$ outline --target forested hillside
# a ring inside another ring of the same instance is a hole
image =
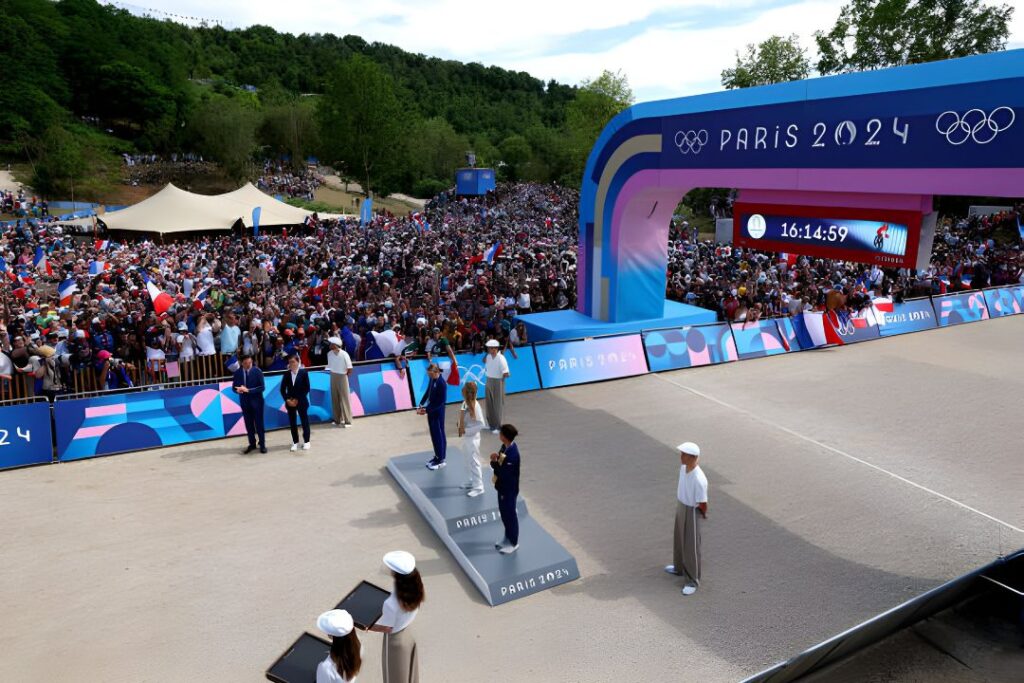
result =
[[[45,192],[58,193],[97,174],[110,173],[120,152],[196,152],[221,162],[232,177],[245,177],[257,159],[285,154],[298,161],[312,154],[382,192],[400,190],[424,194],[450,183],[467,150],[474,150],[481,164],[497,165],[505,177],[578,184],[588,146],[609,117],[632,100],[624,80],[608,73],[581,87],[541,81],[528,74],[412,54],[393,46],[366,42],[358,37],[320,34],[293,36],[260,25],[241,30],[198,28],[142,17],[90,0],[0,0],[0,153],[8,160],[32,164],[36,187]]]

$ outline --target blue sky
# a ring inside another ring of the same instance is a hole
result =
[[[720,90],[720,71],[734,64],[736,51],[771,36],[796,34],[814,62],[813,31],[831,28],[845,0],[631,0],[619,3],[578,0],[516,0],[512,2],[449,0],[291,0],[287,2],[260,0],[223,0],[213,3],[196,0],[136,0],[131,9],[142,7],[185,16],[218,20],[233,28],[259,23],[292,33],[358,34],[368,41],[387,42],[413,52],[525,71],[541,79],[574,84],[599,75],[604,68],[626,74],[639,102]],[[1009,46],[1024,47],[1024,0],[1003,0],[1017,9]]]

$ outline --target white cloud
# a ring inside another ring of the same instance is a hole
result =
[[[513,2],[450,0],[294,0],[285,3],[262,0],[223,0],[215,4],[189,0],[135,0],[144,6],[176,14],[222,20],[230,26],[241,27],[257,23],[292,33],[356,34],[369,41],[390,43],[408,51],[467,61],[476,61],[528,72],[541,79],[572,83],[596,76],[604,69],[624,71],[640,101],[719,90],[720,72],[734,63],[734,53],[773,34],[797,34],[814,60],[813,31],[830,28],[846,0],[793,0],[793,4],[765,10],[766,3],[753,0],[637,0],[595,3],[590,0],[517,0]],[[607,31],[602,42],[614,37],[614,29],[620,29],[624,37],[601,51],[559,52],[560,44],[579,44],[578,33],[589,31]],[[1024,0],[1008,0],[1017,12],[1011,27],[1010,47],[1024,47]],[[626,28],[651,16],[692,18],[688,25],[681,22]],[[723,18],[735,20],[732,25],[723,26]]]

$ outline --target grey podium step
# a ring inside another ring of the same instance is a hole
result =
[[[520,529],[520,549],[509,555],[500,555],[493,545],[504,536],[497,508],[497,496],[490,483],[490,468],[484,468],[485,494],[471,499],[459,486],[467,479],[462,452],[456,448],[449,448],[446,467],[436,471],[426,469],[425,464],[433,454],[426,452],[396,457],[389,460],[388,470],[452,554],[467,576],[492,606],[523,597],[579,578],[579,572],[574,558],[532,518],[522,497],[517,501]]]

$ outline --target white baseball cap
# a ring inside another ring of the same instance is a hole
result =
[[[342,347],[343,343],[341,339],[337,336],[333,336],[328,339],[328,343],[335,346]]]
[[[334,609],[323,613],[317,618],[317,625],[320,630],[329,635],[334,636],[346,636],[354,629],[354,622],[352,617],[347,610]]]
[[[496,348],[500,347],[500,345],[498,341],[493,339],[486,341],[485,347],[490,348]]]
[[[414,556],[410,553],[398,550],[400,551],[392,551],[384,555],[383,559],[383,563],[393,571],[400,574],[407,575],[414,571],[416,565]]]
[[[680,452],[685,453],[692,456],[699,457],[701,453],[698,445],[692,442],[685,442],[676,447]]]

